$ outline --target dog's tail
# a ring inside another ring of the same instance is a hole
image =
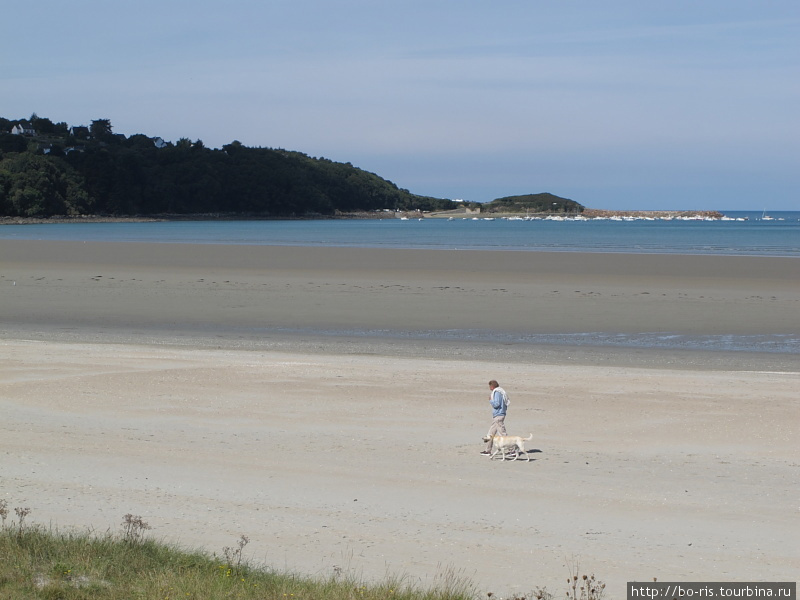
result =
[[[526,441],[527,441],[531,440],[533,436],[531,432],[527,438],[522,438]]]

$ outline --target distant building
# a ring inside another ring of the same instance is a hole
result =
[[[69,131],[70,135],[76,138],[83,139],[90,139],[90,129],[86,126],[72,126]]]
[[[22,135],[33,136],[37,134],[31,124],[22,122],[13,126],[10,133],[17,135]]]
[[[160,137],[154,137],[156,138],[152,138],[153,144],[154,142],[155,147],[159,148],[163,148],[167,146],[169,144]]]

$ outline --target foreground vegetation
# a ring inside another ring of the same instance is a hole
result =
[[[244,550],[250,539],[243,535],[235,546],[223,548],[220,556],[186,550],[146,538],[146,532],[151,527],[138,516],[124,515],[121,533],[107,532],[101,536],[90,533],[64,532],[25,522],[31,510],[27,508],[15,508],[16,519],[7,523],[10,512],[6,500],[0,500],[0,600],[128,600],[134,598],[168,600],[206,600],[229,599],[254,600],[368,600],[377,599],[420,600],[475,600],[481,596],[468,580],[451,572],[443,574],[432,589],[422,589],[401,578],[390,578],[380,583],[366,584],[336,568],[329,578],[315,579],[251,566],[244,558]],[[568,580],[567,600],[602,600],[604,586],[592,576],[579,578],[576,574]],[[514,600],[553,600],[552,594],[541,588],[526,596],[516,596]]]
[[[476,597],[470,585],[454,578],[444,581],[440,588],[429,590],[416,589],[400,579],[367,585],[341,572],[334,572],[328,579],[315,579],[250,567],[241,557],[247,538],[243,536],[236,548],[224,548],[222,557],[184,550],[135,535],[92,535],[88,533],[61,532],[34,525],[4,528],[0,533],[0,599],[85,600],[128,600],[134,598],[168,600],[179,599],[304,600],[366,600],[387,598],[405,600],[468,600]]]

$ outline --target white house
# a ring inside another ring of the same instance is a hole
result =
[[[13,126],[10,133],[17,135],[23,135],[34,136],[36,133],[32,126],[28,123],[19,123]]]

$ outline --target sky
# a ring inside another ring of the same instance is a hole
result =
[[[36,115],[77,126],[108,118],[115,134],[159,136],[173,142],[185,137],[215,149],[236,140],[247,146],[283,148],[351,164],[375,173],[416,194],[482,202],[509,195],[549,192],[591,207],[609,209],[800,210],[800,3],[796,0],[673,0],[669,2],[573,0],[394,0],[135,0],[4,0],[0,52],[0,116],[17,120]]]

